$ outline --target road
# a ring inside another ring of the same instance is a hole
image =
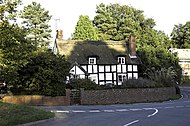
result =
[[[38,126],[190,126],[190,87],[181,87],[181,91],[183,96],[182,98],[178,100],[170,101],[155,103],[148,103],[128,104],[110,105],[88,106],[66,106],[46,107],[39,107],[42,109],[55,112],[57,117],[53,120],[48,121],[38,124]]]

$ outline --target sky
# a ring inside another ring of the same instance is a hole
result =
[[[146,18],[152,18],[156,21],[156,25],[155,29],[163,31],[168,35],[171,33],[174,26],[175,25],[180,23],[183,24],[188,21],[190,21],[190,9],[189,4],[190,6],[190,0],[23,0],[23,4],[24,6],[29,4],[33,1],[40,3],[45,10],[48,10],[50,15],[52,15],[52,19],[50,22],[51,27],[52,31],[52,37],[55,37],[56,32],[56,27],[63,30],[63,37],[64,39],[68,39],[74,31],[74,29],[76,25],[80,15],[88,15],[92,21],[96,13],[95,14],[96,9],[96,5],[103,3],[107,5],[111,3],[114,4],[114,3],[118,3],[121,5],[128,5],[140,10],[143,10]]]

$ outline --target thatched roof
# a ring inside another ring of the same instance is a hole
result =
[[[71,63],[78,62],[76,63],[83,64],[88,64],[88,58],[91,57],[97,57],[97,64],[116,64],[118,63],[117,58],[119,56],[125,56],[126,58],[126,62],[129,63],[133,63],[137,64],[139,62],[131,59],[128,54],[128,47],[126,44],[126,42],[110,41],[78,41],[70,40],[56,39],[57,46],[59,54],[65,55],[66,59]]]

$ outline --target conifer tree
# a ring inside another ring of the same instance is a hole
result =
[[[27,38],[30,39],[35,47],[39,47],[41,49],[46,48],[49,44],[51,36],[51,32],[50,25],[48,23],[50,20],[52,16],[49,15],[49,11],[46,11],[43,7],[42,9],[41,5],[35,2],[31,2],[33,3],[29,5],[24,7],[24,8],[21,12],[21,16],[19,16],[25,20],[22,22],[22,26],[27,30]]]
[[[92,23],[89,18],[88,16],[82,16],[82,14],[79,18],[79,19],[75,28],[74,35],[73,33],[73,38],[71,39],[78,40],[97,40],[98,38],[96,33],[96,29],[93,27]]]

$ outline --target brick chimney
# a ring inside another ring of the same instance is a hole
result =
[[[63,39],[63,30],[56,30],[56,39]]]
[[[133,33],[130,35],[129,42],[129,54],[131,58],[136,58],[136,46],[135,35]]]

